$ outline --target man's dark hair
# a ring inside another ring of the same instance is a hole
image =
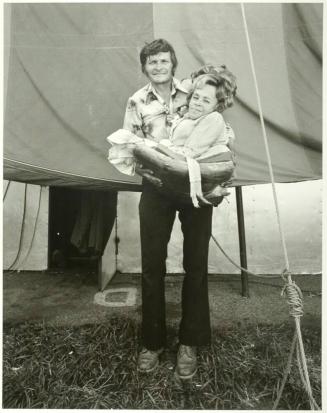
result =
[[[172,74],[174,75],[178,63],[175,52],[173,48],[170,43],[163,39],[156,39],[150,43],[146,44],[142,49],[140,53],[140,60],[142,68],[142,72],[145,73],[145,65],[148,57],[163,52],[170,52],[171,59],[173,66],[172,70]]]

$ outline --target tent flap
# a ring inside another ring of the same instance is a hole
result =
[[[238,78],[238,94],[235,106],[223,114],[236,132],[237,171],[235,184],[244,185],[268,182],[269,177],[242,20],[240,5],[235,3],[80,3],[16,3],[5,5],[5,56],[4,173],[5,179],[48,185],[61,185],[100,189],[140,190],[140,178],[122,175],[107,162],[108,145],[105,138],[122,125],[127,98],[148,81],[140,71],[139,52],[145,43],[159,37],[165,37],[175,48],[179,63],[177,77],[184,78],[204,63],[226,64]],[[291,182],[321,178],[322,106],[322,4],[257,4],[245,5],[272,158],[276,182]]]

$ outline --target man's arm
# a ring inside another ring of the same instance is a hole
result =
[[[152,169],[162,180],[163,186],[169,193],[181,198],[186,202],[190,203],[189,190],[189,176],[187,163],[183,160],[179,159],[172,159],[165,151],[159,152],[152,148],[143,145],[141,146],[136,146],[134,150],[134,154],[138,160]],[[227,160],[220,162],[199,162],[202,181],[203,196],[198,198],[200,205],[217,205],[222,201],[223,197],[220,188],[220,191],[213,189],[218,185],[230,180],[233,174],[235,166],[231,160]]]
[[[123,129],[126,129],[138,136],[142,138],[144,138],[145,137],[143,133],[142,126],[143,125],[141,116],[139,112],[137,101],[132,97],[128,99],[128,101],[126,107],[123,125]]]
[[[183,160],[177,159],[173,159],[166,155],[144,145],[140,146],[136,146],[133,153],[140,162],[150,166],[155,172],[158,171],[158,175],[167,176],[178,178],[184,180],[186,184],[188,181],[188,168],[187,163]],[[234,170],[234,165],[232,161],[216,162],[207,162],[203,161],[199,162],[201,173],[201,178],[204,183],[215,184],[220,184],[230,179]]]
[[[141,116],[139,112],[137,103],[132,97],[128,99],[124,118],[123,129],[127,129],[139,137],[144,138],[143,130],[142,128],[143,124]],[[162,182],[159,178],[155,177],[153,171],[149,169],[144,169],[140,163],[136,163],[135,172],[142,177],[157,187],[162,187]]]

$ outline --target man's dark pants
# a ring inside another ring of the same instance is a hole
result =
[[[139,206],[141,238],[142,268],[142,333],[143,345],[149,350],[157,350],[166,345],[165,285],[164,280],[166,269],[167,247],[170,237],[176,213],[178,211],[184,238],[183,247],[183,265],[185,273],[182,289],[182,317],[179,332],[179,340],[181,344],[192,346],[208,345],[211,337],[208,295],[208,282],[207,278],[209,242],[211,233],[212,221],[212,206],[206,206],[199,208],[172,199],[162,194],[150,185],[144,185]]]

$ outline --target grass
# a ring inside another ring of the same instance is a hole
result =
[[[73,327],[58,327],[40,324],[5,325],[3,339],[3,408],[135,409],[271,409],[283,374],[293,334],[293,326],[288,325],[236,326],[213,331],[212,346],[199,350],[199,369],[192,380],[180,382],[173,373],[177,348],[176,335],[176,325],[169,328],[168,347],[163,356],[161,368],[150,374],[139,373],[136,368],[139,333],[139,325],[134,321],[122,318],[114,318],[104,324]],[[320,404],[321,347],[320,330],[306,327],[302,329],[311,383],[316,401]],[[309,408],[308,400],[302,386],[297,368],[294,364],[278,408],[293,410]]]

